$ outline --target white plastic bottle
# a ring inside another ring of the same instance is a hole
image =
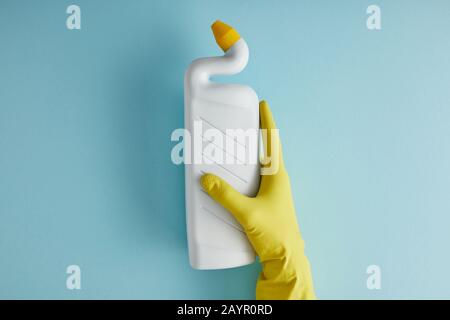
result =
[[[220,21],[216,21],[212,27],[217,44],[226,52],[223,56],[198,59],[191,63],[185,75],[185,128],[191,133],[191,154],[192,160],[191,164],[185,164],[186,203],[189,255],[191,266],[197,269],[220,269],[241,266],[254,262],[255,254],[241,226],[227,210],[217,203],[201,188],[200,177],[205,173],[212,173],[221,177],[242,193],[251,196],[256,195],[259,185],[260,176],[258,156],[258,139],[256,139],[256,148],[250,148],[248,139],[243,143],[236,142],[236,147],[244,148],[247,157],[239,158],[238,151],[234,153],[226,148],[226,142],[221,146],[224,151],[224,156],[234,156],[235,163],[212,161],[201,151],[206,149],[210,143],[215,143],[214,148],[221,145],[204,136],[209,128],[222,133],[225,139],[235,139],[227,134],[227,129],[259,130],[259,105],[258,98],[254,90],[248,86],[237,84],[223,84],[211,81],[211,76],[236,74],[243,70],[248,63],[249,53],[247,44],[234,29]],[[202,156],[201,163],[196,163],[194,154],[198,154]],[[201,132],[193,132],[201,127]],[[194,144],[196,139],[201,144]]]

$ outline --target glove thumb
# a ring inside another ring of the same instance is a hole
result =
[[[210,174],[206,174],[201,177],[201,184],[204,189],[213,199],[219,203],[226,209],[234,215],[234,216],[243,227],[244,229],[248,229],[248,214],[252,199],[240,193],[224,180],[216,175]]]

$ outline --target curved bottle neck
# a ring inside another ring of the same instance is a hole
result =
[[[206,85],[210,83],[210,79],[212,76],[223,75],[231,75],[239,73],[246,67],[249,57],[249,50],[245,40],[241,38],[222,56],[203,58],[197,60],[192,63],[186,75],[186,80],[195,85],[202,84]]]

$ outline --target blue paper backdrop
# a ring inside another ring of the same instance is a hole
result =
[[[185,225],[183,168],[170,163],[171,131],[183,126],[183,73],[190,62],[197,57],[220,54],[208,27],[217,17],[236,27],[248,42],[252,56],[245,72],[227,81],[247,83],[270,102],[281,133],[299,219],[312,266],[317,293],[320,298],[450,298],[450,195],[450,58],[450,1],[192,1],[85,1],[2,1],[0,5],[0,298],[253,298],[259,265],[220,271],[194,271],[188,264]],[[82,290],[66,290],[66,266],[78,264],[82,271]],[[381,7],[382,29],[374,32],[366,28],[366,8],[372,3]],[[81,6],[82,30],[66,29],[66,7],[72,3]],[[366,268],[374,263],[382,269],[382,290],[366,289]]]

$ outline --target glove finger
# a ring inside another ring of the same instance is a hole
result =
[[[259,103],[260,109],[261,129],[263,129],[262,136],[264,151],[261,175],[274,175],[278,172],[279,168],[283,166],[283,162],[281,148],[281,142],[279,136],[278,130],[274,120],[269,106],[267,102],[263,100]]]

